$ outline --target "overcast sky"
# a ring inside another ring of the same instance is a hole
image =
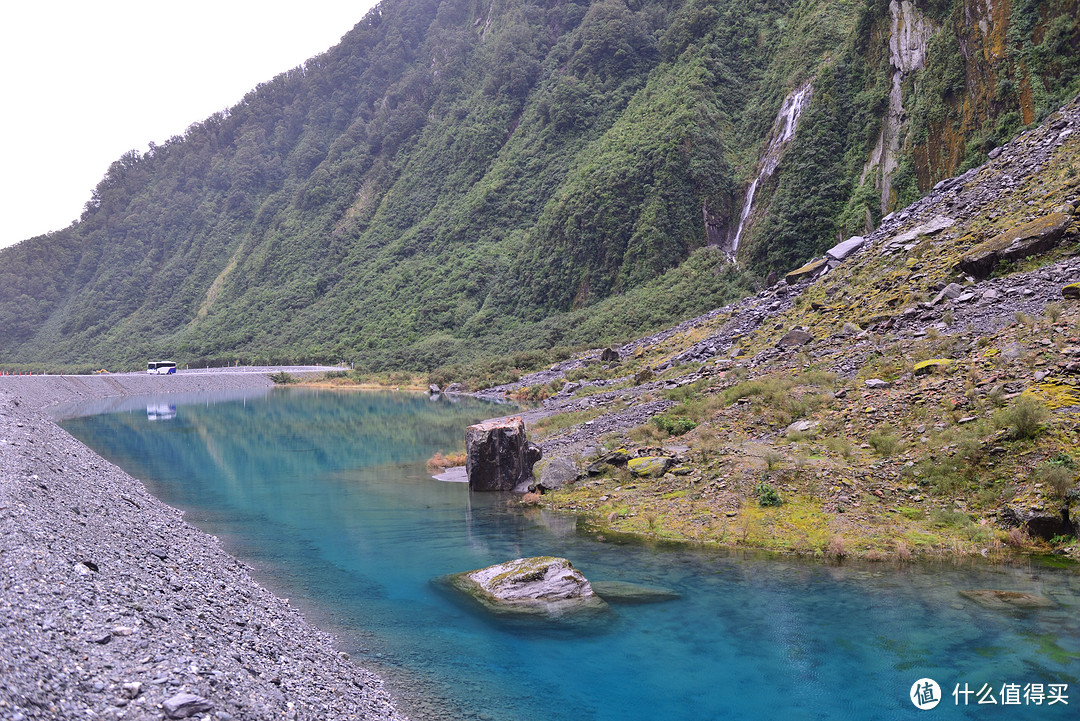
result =
[[[376,4],[374,0],[185,0],[181,2],[158,2],[143,0],[12,0],[0,8],[0,60],[4,76],[0,106],[0,247],[71,225],[112,161],[130,149],[145,151],[149,142],[161,143],[217,111],[230,107],[258,84],[332,47]]]

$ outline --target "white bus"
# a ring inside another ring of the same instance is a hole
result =
[[[169,361],[150,361],[147,365],[147,373],[152,374],[175,374],[177,370],[176,363]]]

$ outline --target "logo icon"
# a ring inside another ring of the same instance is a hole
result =
[[[909,694],[912,702],[919,710],[927,710],[935,708],[941,702],[941,690],[937,682],[929,678],[923,678],[915,682],[912,686]]]

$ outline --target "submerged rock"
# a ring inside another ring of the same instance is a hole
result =
[[[984,607],[996,610],[1025,609],[1050,608],[1057,606],[1051,599],[1035,594],[1017,591],[987,589],[959,590],[960,595],[971,600]]]
[[[517,559],[476,570],[449,576],[444,579],[451,587],[468,595],[490,611],[501,614],[539,615],[549,618],[558,618],[564,615],[607,610],[607,605],[594,591],[588,580],[565,558],[544,556]]]
[[[645,585],[619,581],[608,581],[592,583],[593,591],[608,603],[634,605],[665,602],[681,598],[680,594],[674,590],[662,587]]]

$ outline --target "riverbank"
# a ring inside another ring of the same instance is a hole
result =
[[[125,375],[0,377],[0,576],[0,717],[7,719],[118,718],[135,719],[183,718],[192,715],[220,719],[402,719],[378,677],[358,667],[335,649],[333,636],[309,625],[295,608],[254,582],[247,567],[220,548],[216,539],[185,523],[181,513],[150,496],[143,484],[83,446],[49,419],[43,409],[61,402],[160,392],[181,392],[270,387],[266,373],[230,371],[219,373],[181,373],[174,376]]]

